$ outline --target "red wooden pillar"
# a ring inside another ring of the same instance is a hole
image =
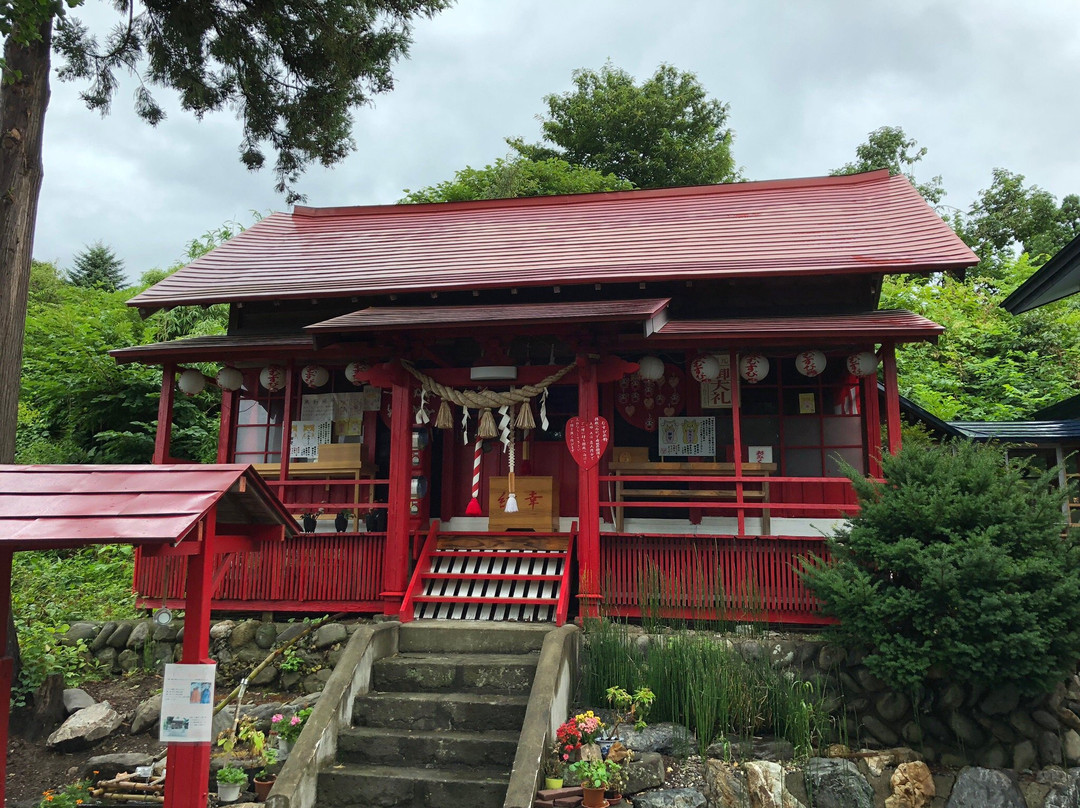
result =
[[[210,664],[209,647],[210,612],[212,590],[216,515],[216,508],[212,508],[199,526],[201,537],[197,553],[188,556],[184,636],[181,662],[185,664]],[[205,808],[207,801],[211,743],[168,743],[168,772],[165,785],[165,808]]]
[[[865,425],[867,458],[867,473],[873,477],[881,477],[881,455],[882,449],[880,411],[877,374],[862,377],[861,382],[863,406],[862,417]]]
[[[729,373],[732,401],[732,413],[734,464],[734,473],[737,480],[742,477],[742,468],[743,446],[741,432],[741,378],[738,371],[738,353],[733,349],[729,349]],[[737,532],[739,536],[745,536],[745,511],[740,507],[737,511]],[[740,505],[743,501],[744,487],[742,482],[737,481],[735,485],[737,500]]]
[[[894,343],[883,343],[881,350],[884,378],[886,405],[886,416],[889,452],[894,455],[900,450],[902,442],[900,426],[901,420],[895,349]]]
[[[237,406],[237,396],[235,391],[222,389],[222,393],[217,458],[217,462],[223,464],[231,462],[234,457],[236,410]]]
[[[8,743],[10,708],[10,699],[13,675],[13,658],[7,654],[8,628],[10,619],[12,558],[13,554],[10,549],[0,549],[0,656],[0,710],[2,714],[0,718],[0,806],[5,804],[6,767]]]
[[[410,548],[409,541],[411,462],[411,437],[412,395],[411,383],[406,378],[395,378],[392,385],[389,484],[387,502],[387,532],[384,559],[382,597],[384,601],[384,614],[398,614],[408,581]]]
[[[578,557],[580,581],[579,594],[581,617],[591,619],[599,617],[599,606],[601,598],[600,563],[599,466],[595,465],[588,469],[578,468],[579,531],[578,542]],[[595,365],[579,357],[578,416],[587,423],[599,415],[599,402],[597,378]]]
[[[176,364],[171,363],[163,365],[162,387],[159,399],[158,420],[153,457],[153,464],[164,464],[169,461],[175,388]]]

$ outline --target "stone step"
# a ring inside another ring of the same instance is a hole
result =
[[[404,624],[399,630],[399,651],[403,653],[437,652],[444,653],[520,654],[539,651],[546,634],[556,626],[547,623],[527,625],[508,623],[485,623],[479,626],[474,623],[448,620],[423,620]]]
[[[316,801],[318,808],[475,808],[502,808],[509,779],[509,768],[440,769],[397,766],[376,766],[361,764],[336,764],[319,773]]]
[[[370,727],[357,727],[343,730],[339,735],[337,759],[339,763],[373,764],[397,767],[401,765],[447,767],[488,767],[509,769],[513,764],[519,737],[518,731],[499,731],[471,732],[441,730],[427,731],[394,729]]]
[[[376,727],[425,730],[457,730],[462,731],[505,730],[520,731],[527,707],[528,696],[509,696],[492,694],[418,693],[369,693],[354,700],[353,722],[356,727]]]
[[[528,694],[532,684],[539,654],[449,654],[438,656],[416,653],[400,653],[396,656],[378,660],[372,668],[372,688],[377,691],[392,692],[462,692],[514,694]]]

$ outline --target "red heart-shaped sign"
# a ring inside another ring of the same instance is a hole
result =
[[[597,416],[587,422],[579,417],[572,417],[567,422],[565,432],[565,441],[572,456],[579,466],[585,469],[589,469],[596,466],[607,447],[609,442],[609,424],[602,416]]]

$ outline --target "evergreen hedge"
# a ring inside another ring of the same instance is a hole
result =
[[[883,459],[884,484],[851,474],[861,511],[828,540],[832,564],[804,563],[801,574],[822,601],[824,613],[837,617],[842,641],[870,649],[865,661],[871,671],[897,689],[915,689],[930,676],[947,676],[959,681],[997,686],[1011,683],[1028,695],[1048,691],[1075,669],[1080,653],[1080,547],[1073,535],[1062,536],[1064,493],[1055,487],[1057,470],[1037,474],[1023,462],[1006,461],[1002,448],[957,441],[937,446],[916,446]]]

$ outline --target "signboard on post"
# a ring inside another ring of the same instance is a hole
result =
[[[215,664],[166,664],[165,671],[158,739],[163,743],[209,743],[213,740],[212,731],[214,700]]]

